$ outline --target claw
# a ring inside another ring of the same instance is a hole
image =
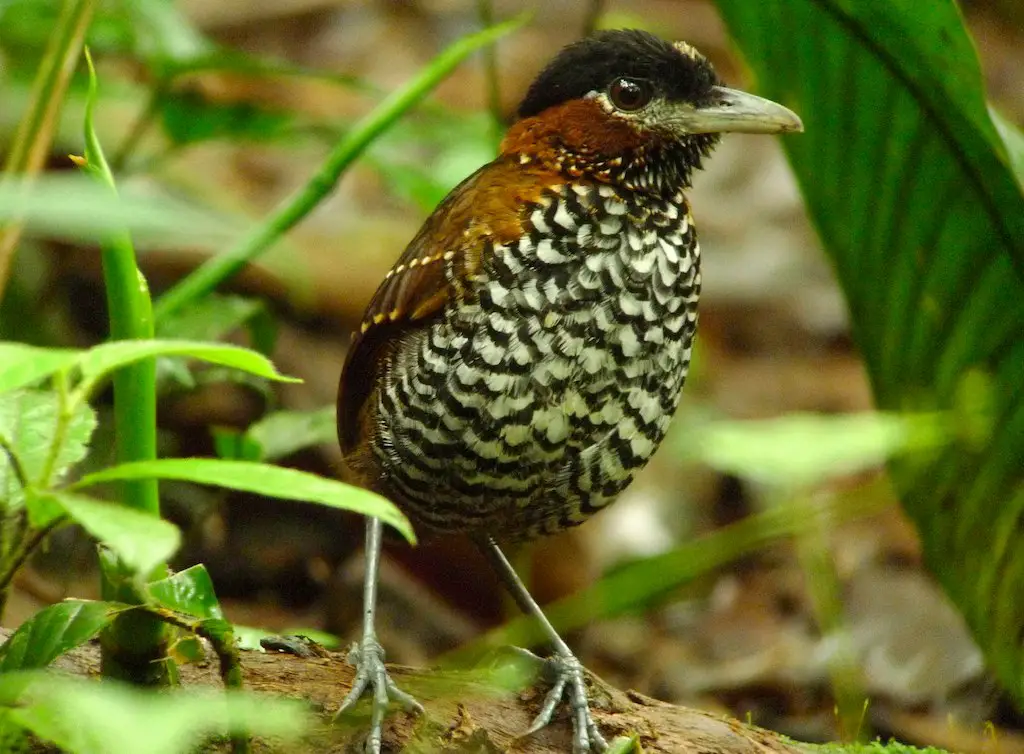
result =
[[[552,687],[545,697],[540,711],[523,736],[530,735],[539,731],[550,723],[558,705],[568,693],[568,703],[572,714],[573,732],[573,754],[588,754],[592,752],[603,752],[607,750],[608,744],[600,732],[591,714],[588,701],[583,666],[573,654],[556,654],[546,660],[547,670],[552,677]]]
[[[380,754],[382,743],[383,721],[391,700],[397,701],[409,712],[423,712],[423,707],[414,697],[398,688],[388,673],[384,661],[384,650],[374,636],[366,637],[359,643],[353,644],[348,655],[348,662],[356,668],[356,672],[351,689],[342,702],[334,717],[334,721],[350,710],[364,694],[368,687],[372,687],[371,718],[370,730],[364,748],[366,754]]]

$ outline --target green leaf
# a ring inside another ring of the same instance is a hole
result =
[[[637,733],[629,736],[620,736],[610,742],[606,754],[643,754],[643,750]]]
[[[240,223],[225,218],[175,197],[151,189],[146,193],[128,188],[122,189],[117,196],[85,175],[75,173],[61,176],[40,176],[27,189],[13,182],[0,183],[0,224],[16,221],[23,222],[25,235],[76,242],[103,242],[113,233],[128,232],[139,248],[163,248],[186,247],[216,251],[237,240],[242,228]]]
[[[227,295],[209,295],[185,310],[180,310],[157,323],[156,332],[158,338],[199,341],[220,341],[243,326],[248,322],[255,350],[265,354],[271,352],[261,340],[264,318],[270,317],[264,304],[259,300]],[[189,389],[195,387],[196,381],[187,365],[178,360],[163,358],[157,364],[158,383],[172,381]]]
[[[263,378],[286,382],[301,382],[299,380],[281,375],[267,358],[252,350],[237,346],[196,341],[156,340],[116,341],[96,346],[83,353],[78,363],[82,374],[84,391],[88,392],[97,381],[108,373],[139,360],[156,356],[183,356],[238,369]]]
[[[835,416],[795,414],[776,419],[753,421],[717,421],[701,427],[698,439],[687,437],[684,450],[707,464],[725,472],[767,484],[791,488],[813,486],[835,476],[850,474],[879,466],[894,455],[916,450],[935,449],[952,438],[952,428],[938,416],[866,413],[857,415]]]
[[[158,605],[179,612],[205,619],[224,619],[223,612],[216,596],[213,584],[208,572],[201,563],[166,578],[149,583],[146,588],[151,599]]]
[[[113,621],[114,617],[127,607],[118,603],[77,600],[68,600],[45,608],[20,626],[5,644],[1,647],[0,672],[6,673],[11,671],[45,667],[62,654],[90,640]]]
[[[0,393],[30,386],[74,365],[81,352],[72,349],[42,348],[18,343],[0,342]]]
[[[1005,144],[989,116],[977,57],[953,0],[872,2],[849,0],[791,0],[767,3],[717,0],[724,19],[754,71],[764,94],[788,105],[802,116],[807,132],[783,140],[812,217],[834,263],[850,309],[852,327],[881,409],[899,412],[945,411],[956,403],[960,385],[974,373],[985,374],[992,386],[992,432],[979,444],[957,444],[923,463],[916,458],[891,464],[905,508],[921,532],[925,559],[964,616],[1006,688],[1024,705],[1024,499],[1020,465],[1024,454],[1024,199]]]
[[[39,493],[38,497],[50,505],[60,506],[76,523],[118,555],[121,561],[137,574],[148,576],[157,566],[170,558],[180,547],[181,533],[175,525],[156,516],[114,503],[64,491]]]
[[[56,675],[45,675],[32,680],[23,693],[19,708],[9,712],[14,719],[37,736],[72,754],[175,754],[194,750],[209,736],[241,732],[272,738],[296,738],[312,725],[312,717],[303,703],[259,694],[235,692],[223,693],[193,689],[186,691],[149,691],[132,688],[107,679],[102,684]]]
[[[375,517],[396,529],[411,542],[416,541],[410,524],[394,505],[379,495],[357,487],[298,470],[251,462],[201,458],[181,458],[124,464],[88,474],[73,486],[77,488],[110,481],[145,478],[173,479],[217,486],[278,498],[319,504]]]
[[[234,143],[247,142],[267,142],[295,136],[300,124],[295,113],[287,111],[275,111],[251,102],[221,102],[213,101],[199,91],[187,89],[183,91],[169,94],[161,99],[160,114],[165,134],[177,145],[183,146],[216,139],[227,139]]]
[[[89,80],[83,127],[85,146],[85,169],[96,177],[104,185],[116,191],[116,185],[95,129],[94,115],[96,102],[98,94],[98,84],[95,69],[90,52],[86,47],[85,56],[88,70]]]
[[[273,413],[249,427],[242,440],[242,448],[258,447],[260,460],[275,460],[286,457],[304,448],[320,444],[335,443],[337,435],[336,408],[332,405],[311,411],[282,411]]]
[[[49,464],[61,407],[59,394],[51,391],[33,390],[20,390],[0,395],[0,437],[19,461],[22,470],[30,483],[44,486],[57,483],[69,469],[85,457],[89,440],[96,426],[96,413],[86,404],[77,404],[68,419],[63,442],[54,459],[49,481],[41,479]],[[40,527],[51,519],[53,515],[41,515],[41,510],[31,501],[26,501],[24,491],[5,452],[0,454],[0,510],[13,511],[27,504],[31,523]]]

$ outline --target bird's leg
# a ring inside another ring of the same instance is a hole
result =
[[[538,620],[556,653],[546,661],[553,677],[553,685],[546,697],[539,713],[527,731],[526,735],[534,733],[549,724],[560,701],[566,697],[572,713],[574,754],[582,754],[593,751],[602,752],[607,749],[607,744],[592,717],[589,706],[583,666],[546,617],[493,538],[489,536],[477,540],[477,544],[522,611]]]
[[[387,672],[384,662],[384,651],[376,636],[374,624],[379,565],[382,543],[382,524],[379,519],[370,517],[367,521],[365,544],[364,606],[362,639],[350,648],[348,660],[356,669],[351,689],[342,702],[336,714],[335,719],[351,709],[368,688],[372,689],[371,727],[365,745],[365,751],[371,754],[379,754],[381,750],[383,720],[391,699],[399,701],[408,711],[422,711],[422,707],[412,696],[398,688]]]

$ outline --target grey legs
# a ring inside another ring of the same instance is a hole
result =
[[[336,718],[351,709],[368,688],[372,689],[372,703],[371,726],[364,750],[370,754],[380,754],[382,738],[382,724],[391,699],[397,700],[408,710],[422,711],[422,706],[410,695],[399,689],[387,673],[384,662],[384,651],[377,639],[374,624],[379,564],[381,552],[382,524],[378,518],[367,518],[365,556],[363,633],[360,641],[351,647],[348,658],[349,662],[357,669],[351,690],[342,702],[336,714]]]
[[[493,538],[487,537],[476,540],[479,547],[522,611],[538,620],[555,650],[554,655],[547,660],[553,679],[553,684],[539,713],[525,734],[531,734],[549,724],[559,703],[566,695],[572,714],[574,735],[573,742],[573,754],[584,754],[591,751],[602,752],[607,749],[607,743],[600,733],[590,713],[582,665],[548,620]]]

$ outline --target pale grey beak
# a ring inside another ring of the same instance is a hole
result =
[[[690,110],[677,119],[677,123],[688,133],[703,133],[734,132],[762,134],[804,131],[802,121],[793,111],[773,101],[739,90],[717,86],[712,88],[716,99],[712,104]]]

